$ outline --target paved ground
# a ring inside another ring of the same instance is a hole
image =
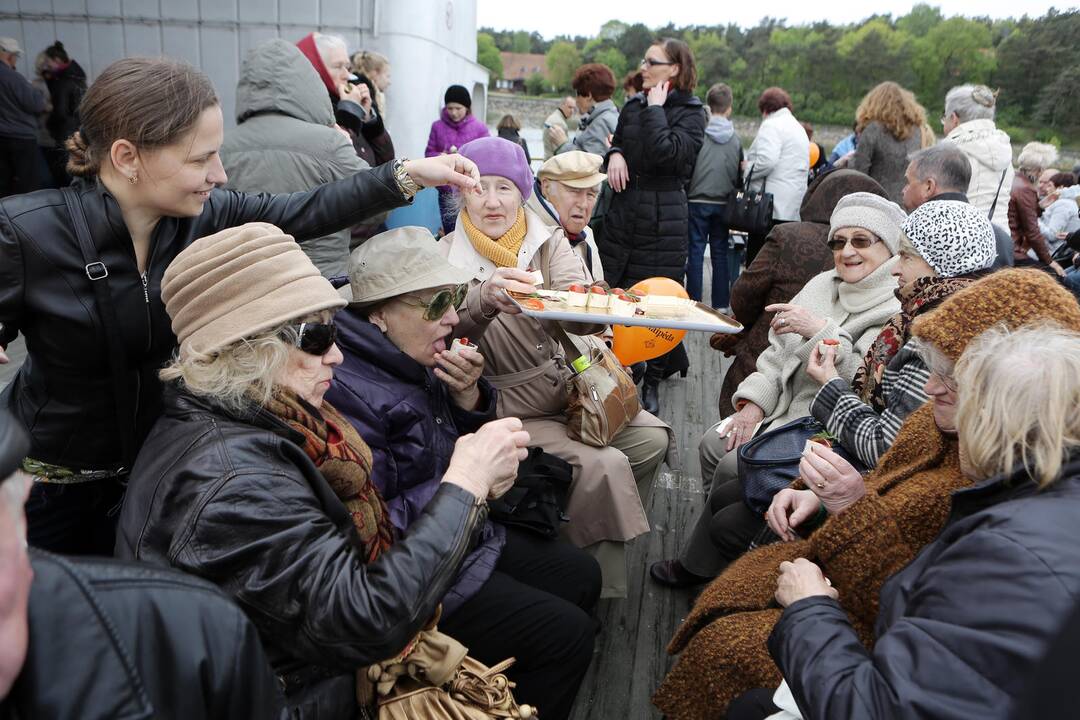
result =
[[[25,345],[22,338],[18,337],[7,349],[7,354],[10,360],[8,364],[4,365],[0,365],[0,390],[2,390],[14,376],[26,356]]]

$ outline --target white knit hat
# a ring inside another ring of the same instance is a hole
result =
[[[939,276],[954,277],[990,267],[997,255],[995,236],[992,226],[984,213],[968,203],[954,200],[931,200],[919,206],[903,223],[902,230],[914,248]]]
[[[871,232],[883,241],[889,249],[892,256],[899,252],[901,225],[905,219],[906,215],[899,205],[873,193],[857,192],[845,196],[837,203],[830,219],[829,241],[838,229],[848,227],[858,227]]]

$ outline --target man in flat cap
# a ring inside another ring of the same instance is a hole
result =
[[[22,50],[16,39],[9,37],[0,37],[0,197],[33,191],[41,187],[38,169],[40,158],[36,139],[38,123],[37,116],[46,110],[47,100],[45,93],[35,87],[15,69]]]
[[[602,184],[607,176],[599,171],[603,161],[601,156],[581,151],[570,151],[555,156],[546,161],[536,175],[534,191],[526,205],[552,227],[562,227],[572,248],[580,254],[594,281],[603,282],[604,276],[593,232],[588,225],[600,194]]]

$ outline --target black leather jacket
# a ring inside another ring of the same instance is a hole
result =
[[[213,190],[200,216],[187,218],[162,217],[154,231],[146,278],[138,272],[132,242],[116,201],[100,182],[81,180],[76,183],[92,237],[109,274],[107,279],[119,327],[103,328],[93,288],[60,190],[48,190],[0,199],[0,346],[6,346],[20,331],[26,338],[28,357],[2,399],[31,434],[31,458],[80,469],[107,469],[121,464],[122,449],[105,333],[118,334],[126,353],[136,417],[134,447],[138,447],[160,412],[160,386],[156,372],[167,362],[177,343],[160,297],[161,280],[167,266],[178,253],[197,238],[254,220],[273,223],[300,241],[329,234],[371,215],[406,203],[388,165],[304,192],[280,195],[246,194],[220,189]]]
[[[466,490],[444,483],[407,534],[369,566],[364,564],[352,518],[302,448],[302,436],[265,410],[255,407],[244,417],[234,415],[169,385],[165,392],[165,411],[144,444],[133,470],[119,522],[116,555],[175,567],[212,581],[234,598],[257,626],[275,671],[288,680],[288,702],[302,718],[354,706],[352,674],[356,669],[398,654],[429,619],[455,578],[486,517],[486,510]]]
[[[260,720],[283,717],[284,705],[278,684],[269,667],[253,625],[217,588],[196,578],[169,571],[103,559],[69,559],[31,549],[31,562],[35,574],[29,601],[29,645],[26,660],[8,696],[0,704],[2,719],[67,720],[86,718],[166,719],[249,718]]]

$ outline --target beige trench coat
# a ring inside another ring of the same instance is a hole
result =
[[[566,511],[571,520],[565,534],[576,545],[584,547],[603,540],[626,541],[650,530],[631,468],[624,454],[614,447],[597,448],[577,443],[565,437],[566,381],[569,376],[562,347],[544,329],[542,322],[521,314],[485,317],[480,305],[480,285],[494,273],[495,264],[475,251],[459,222],[454,232],[440,240],[440,248],[452,265],[471,271],[475,279],[459,314],[461,319],[454,335],[468,337],[485,357],[485,375],[499,391],[498,416],[519,416],[528,431],[532,419],[537,432],[533,442],[559,455],[569,442],[574,451],[561,453],[574,467],[574,483]],[[549,258],[550,277],[545,277],[545,289],[565,289],[572,284],[589,284],[591,280],[579,255],[572,250],[561,229],[548,228],[532,210],[526,209],[527,232],[518,257],[518,269],[543,269],[541,251]],[[564,323],[564,330],[574,335],[587,335],[602,331],[603,327]],[[665,427],[659,420],[643,411],[632,424]],[[551,420],[559,421],[563,430],[560,437],[553,437]]]

